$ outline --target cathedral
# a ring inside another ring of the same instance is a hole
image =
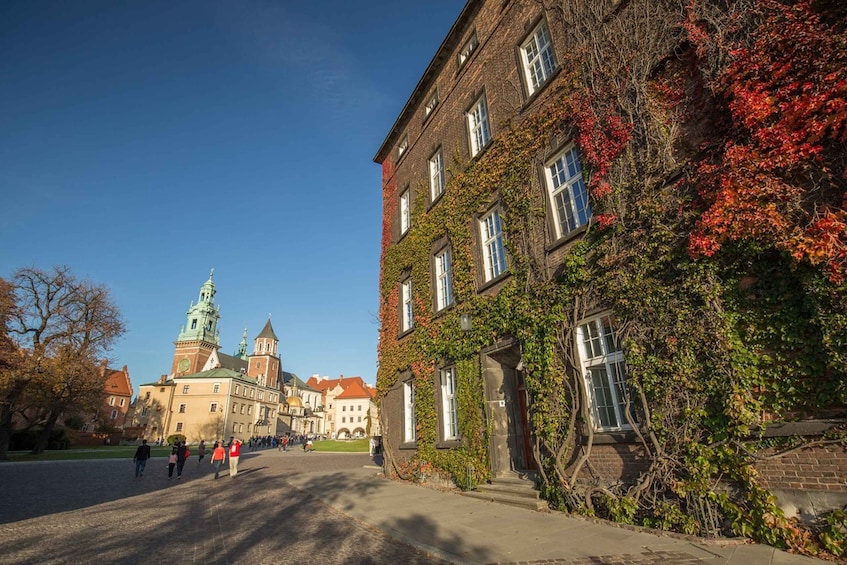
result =
[[[249,354],[246,327],[238,350],[231,356],[220,351],[219,329],[220,309],[215,304],[215,288],[212,270],[207,281],[201,286],[196,304],[193,300],[187,312],[186,323],[178,333],[170,374],[164,375],[156,382],[141,385],[135,407],[136,419],[141,425],[144,438],[152,442],[178,434],[186,437],[188,442],[227,440],[232,437],[244,440],[253,436],[281,435],[287,433],[322,433],[320,418],[304,411],[302,397],[311,389],[294,374],[283,371],[279,351],[279,340],[274,332],[270,319],[253,341],[253,351]],[[294,397],[286,397],[287,389]]]

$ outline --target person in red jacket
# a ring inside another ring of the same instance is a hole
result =
[[[241,441],[238,439],[234,439],[229,448],[229,473],[231,477],[236,477],[238,470],[238,464],[240,453],[241,445]]]

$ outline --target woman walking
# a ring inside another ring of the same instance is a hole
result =
[[[215,474],[214,478],[217,479],[218,478],[220,469],[223,463],[226,456],[226,451],[220,443],[216,441],[214,445],[210,462],[213,466],[215,470]]]

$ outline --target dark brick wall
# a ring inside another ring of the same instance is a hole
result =
[[[776,458],[757,462],[755,466],[765,487],[771,489],[786,489],[819,490],[847,492],[847,447],[837,445],[813,447],[799,450]],[[773,450],[761,454],[764,455],[772,454]]]

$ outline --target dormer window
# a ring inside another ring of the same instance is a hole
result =
[[[462,67],[479,45],[479,42],[475,31],[473,34],[465,44],[462,48],[459,53],[459,66]]]

